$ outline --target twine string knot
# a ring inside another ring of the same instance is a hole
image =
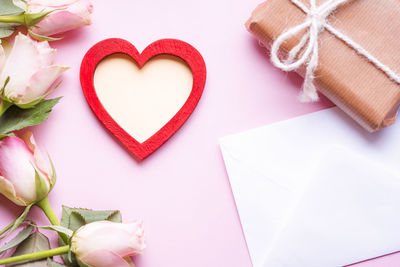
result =
[[[357,43],[350,38],[334,28],[328,22],[328,17],[340,6],[350,1],[348,0],[328,0],[317,7],[316,0],[310,0],[309,8],[298,0],[292,0],[290,1],[306,14],[306,18],[304,22],[289,29],[282,33],[274,42],[271,49],[271,60],[275,66],[285,71],[292,71],[297,69],[304,65],[306,66],[306,71],[304,79],[303,91],[299,99],[303,102],[310,102],[319,100],[317,90],[314,84],[315,75],[314,74],[319,64],[319,35],[326,30],[334,35],[356,51],[359,55],[363,56],[389,77],[393,81],[400,84],[400,76],[398,75],[386,65],[382,63]],[[284,43],[301,32],[305,32],[298,43],[290,50],[286,59],[282,60],[279,57],[279,52],[282,45]]]

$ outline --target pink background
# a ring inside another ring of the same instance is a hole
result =
[[[331,105],[326,99],[316,104],[301,104],[296,100],[302,81],[294,74],[285,74],[272,67],[265,52],[245,29],[244,24],[260,0],[205,0],[201,1],[185,0],[120,0],[106,1],[94,0],[93,25],[64,35],[64,40],[52,43],[59,51],[57,62],[70,65],[71,69],[62,77],[63,83],[54,94],[65,96],[45,124],[33,129],[39,143],[47,149],[55,164],[58,175],[57,185],[49,198],[57,215],[61,218],[61,205],[99,209],[120,209],[125,221],[139,218],[144,220],[148,246],[144,254],[135,258],[136,267],[205,267],[249,267],[251,263],[222,158],[218,145],[220,137],[322,109]],[[131,41],[140,51],[153,41],[163,38],[177,38],[189,42],[203,54],[208,68],[208,78],[206,88],[197,108],[184,126],[161,148],[143,162],[136,161],[97,120],[84,99],[78,78],[80,62],[85,52],[98,41],[111,37],[119,37]],[[23,210],[0,196],[0,226],[4,226]],[[363,266],[399,266],[400,255],[394,255],[361,265]],[[31,215],[42,225],[49,224],[35,207]],[[56,236],[51,233],[53,244]]]

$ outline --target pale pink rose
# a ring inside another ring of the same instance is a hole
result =
[[[51,86],[68,67],[59,65],[53,65],[53,61],[57,50],[50,48],[48,42],[38,42],[33,40],[27,36],[20,33],[14,38],[16,39],[9,55],[5,58],[3,49],[1,49],[0,58],[0,88],[4,85],[8,77],[9,81],[4,90],[3,94],[7,99],[16,104],[21,105],[30,103],[43,96],[49,90]]]
[[[1,44],[1,39],[0,42],[0,74],[5,64],[6,60],[6,55],[2,45]],[[0,87],[1,89],[1,85]]]
[[[71,240],[71,249],[78,259],[83,263],[92,267],[107,267],[111,266],[116,267],[127,267],[131,266],[130,256],[141,254],[145,246],[145,242],[144,231],[142,226],[142,222],[135,221],[131,223],[118,223],[107,221],[102,221],[100,222],[93,222],[82,227],[76,231]]]
[[[4,138],[0,142],[0,193],[18,205],[23,206],[27,206],[35,203],[43,199],[53,187],[55,180],[55,175],[50,160],[44,156],[36,144],[32,134],[28,132],[22,139],[13,136]],[[41,184],[41,195],[38,194],[38,185],[36,181],[37,174]]]
[[[38,13],[51,11],[55,10],[38,23],[32,30],[35,33],[44,36],[49,36],[78,28],[87,25],[91,24],[90,14],[92,13],[93,7],[90,0],[27,0],[27,13]]]

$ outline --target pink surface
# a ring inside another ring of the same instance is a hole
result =
[[[140,218],[145,221],[148,247],[143,255],[135,258],[136,267],[178,267],[247,267],[251,265],[218,143],[219,137],[322,109],[331,105],[326,101],[316,104],[301,104],[296,100],[301,81],[295,74],[285,74],[271,67],[265,52],[242,26],[260,0],[206,0],[202,1],[174,0],[152,0],[142,1],[122,0],[106,1],[94,0],[93,26],[66,34],[64,39],[53,44],[59,51],[57,62],[73,66],[63,77],[63,83],[54,94],[65,96],[46,122],[33,130],[39,142],[47,149],[55,164],[58,174],[58,181],[49,199],[58,216],[61,217],[61,205],[102,209],[121,209],[125,221]],[[78,79],[80,63],[85,52],[96,42],[109,37],[118,37],[130,40],[140,51],[155,40],[163,38],[176,38],[189,42],[203,54],[208,68],[208,81],[202,98],[197,108],[184,126],[165,145],[140,164],[119,144],[97,120],[85,100]],[[0,196],[0,226],[5,225],[22,210]],[[395,254],[360,266],[399,266],[400,256]],[[48,223],[35,208],[32,214],[42,224]],[[57,238],[52,234],[53,242]]]

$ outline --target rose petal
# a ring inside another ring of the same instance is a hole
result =
[[[26,132],[22,137],[22,139],[28,147],[33,154],[35,162],[35,166],[39,172],[47,178],[49,182],[53,176],[53,173],[52,168],[50,162],[48,158],[44,156],[42,152],[36,143],[32,133],[30,132]]]
[[[49,36],[67,31],[91,24],[90,14],[93,12],[93,6],[89,0],[40,0],[33,0],[29,2],[28,9],[28,13],[36,13],[46,11],[53,11],[41,21],[33,28],[32,27],[33,32],[40,35]]]
[[[70,67],[64,66],[53,65],[39,69],[30,79],[24,95],[16,102],[19,104],[25,104],[31,102],[36,99],[44,95],[49,90],[51,85],[58,79],[60,75]]]
[[[88,20],[80,16],[70,12],[62,10],[57,12],[52,13],[45,18],[36,25],[32,30],[34,33],[45,36],[51,36],[60,33],[68,31],[90,24],[90,19]]]
[[[77,231],[72,241],[76,244],[74,252],[78,255],[85,255],[95,250],[107,250],[112,251],[121,257],[132,256],[141,253],[144,246],[144,241],[142,244],[142,236],[137,236],[138,231],[142,234],[141,225],[135,222],[128,224],[115,223],[106,221],[101,222],[97,222],[86,225]]]
[[[28,7],[28,13],[36,13],[45,11],[49,11],[57,9],[63,9],[71,13],[81,16],[85,16],[93,12],[93,6],[89,0],[30,0]]]
[[[69,6],[67,10],[71,13],[75,14],[79,16],[85,20],[87,25],[91,23],[90,16],[90,15],[93,11],[93,6],[90,1],[91,0],[79,0],[74,2],[76,3]]]
[[[35,42],[36,47],[39,53],[39,58],[41,63],[41,67],[46,67],[52,65],[56,54],[56,49],[51,48],[48,42],[46,41],[42,41],[44,42]]]
[[[1,39],[0,42],[0,74],[5,64],[6,60],[6,55],[2,45],[1,44]],[[0,84],[0,89],[3,85],[4,84]]]
[[[46,7],[50,7],[59,8],[66,7],[80,1],[81,0],[30,0],[28,5]]]
[[[15,190],[11,182],[7,181],[4,177],[0,176],[0,193],[16,204],[20,206],[27,206],[27,203],[17,197]]]
[[[97,267],[107,267],[111,266],[116,267],[130,267],[131,265],[121,257],[114,253],[110,251],[106,250],[97,250],[90,253],[89,253],[81,258],[80,259],[82,262],[90,266]]]
[[[25,94],[26,86],[29,80],[35,72],[35,71],[41,67],[41,62],[38,56],[39,54],[32,40],[23,34],[19,33],[15,39],[14,45],[12,49],[10,54],[7,59],[2,72],[0,76],[0,81],[5,81],[10,76],[10,80],[5,90],[5,95],[10,98],[15,99],[24,95]]]
[[[16,137],[7,137],[0,143],[0,175],[10,182],[13,186],[17,196],[22,199],[27,203],[30,203],[36,200],[35,168],[33,167],[34,161],[33,155],[30,151],[26,144],[20,139]]]
[[[25,2],[22,0],[13,0],[13,4],[20,8],[24,10],[26,10],[26,6],[27,6]]]

